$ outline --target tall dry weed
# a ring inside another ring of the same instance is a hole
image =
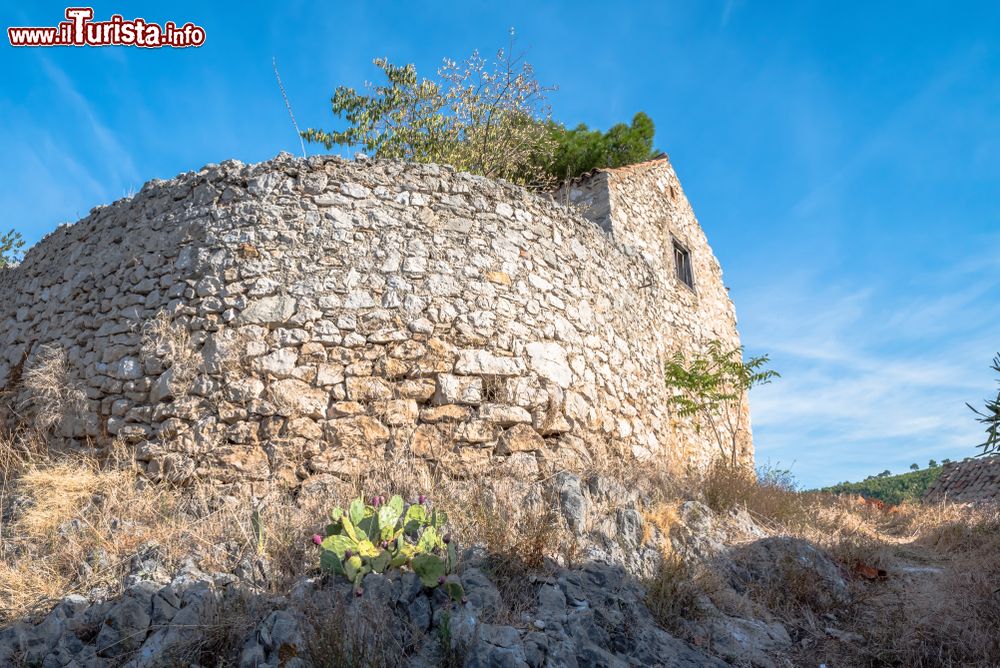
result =
[[[78,382],[70,373],[67,352],[57,345],[42,345],[30,358],[21,377],[21,385],[26,391],[19,403],[19,410],[30,415],[35,430],[42,433],[47,433],[67,420],[83,412],[86,407],[86,395]]]

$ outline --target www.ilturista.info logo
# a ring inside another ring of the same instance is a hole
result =
[[[107,21],[92,21],[94,13],[91,7],[70,7],[65,10],[66,20],[53,27],[8,27],[7,32],[12,47],[91,46],[135,46],[147,48],[170,47],[199,47],[206,41],[205,29],[189,22],[180,27],[170,20],[162,26],[139,18],[125,20],[122,15],[115,14]]]

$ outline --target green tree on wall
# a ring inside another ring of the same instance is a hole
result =
[[[332,114],[346,124],[339,130],[308,129],[300,133],[305,140],[322,144],[329,149],[338,146],[359,149],[376,158],[450,164],[457,169],[535,187],[543,188],[598,167],[617,167],[647,160],[658,153],[653,149],[654,123],[644,112],[636,114],[630,125],[621,122],[603,133],[581,124],[572,130],[552,120],[546,96],[556,88],[539,84],[532,66],[514,52],[513,32],[508,47],[499,50],[492,62],[475,53],[460,63],[446,59],[434,78],[421,78],[413,64],[397,66],[384,57],[373,60],[386,82],[378,84],[368,83],[363,93],[347,86],[337,86],[331,99]]]
[[[652,119],[643,112],[638,112],[633,118],[631,125],[623,123],[616,124],[605,133],[590,129],[583,123],[572,129],[553,123],[551,130],[556,146],[555,155],[550,170],[554,177],[560,179],[571,178],[597,168],[611,168],[625,166],[649,160],[659,153],[652,147],[655,131]]]
[[[332,114],[348,123],[345,129],[331,132],[309,128],[301,134],[307,141],[323,143],[328,149],[334,146],[359,147],[374,157],[450,164],[457,169],[529,185],[544,186],[550,178],[545,166],[551,164],[555,143],[548,129],[550,113],[545,94],[554,89],[540,85],[531,65],[514,53],[513,33],[508,48],[499,50],[491,63],[476,52],[462,62],[446,60],[434,79],[420,78],[413,64],[398,66],[383,58],[372,61],[382,71],[387,83],[380,85],[368,84],[364,94],[343,85],[336,89],[331,100]]]

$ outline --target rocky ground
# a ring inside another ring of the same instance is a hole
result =
[[[560,474],[550,484],[560,501],[561,518],[579,547],[572,559],[548,559],[539,569],[512,569],[478,546],[465,549],[460,577],[468,595],[467,604],[453,604],[437,590],[426,590],[412,572],[367,577],[363,596],[357,598],[350,583],[316,574],[305,574],[282,595],[267,592],[267,564],[252,564],[236,573],[204,573],[191,558],[175,573],[168,572],[158,546],[147,543],[132,560],[122,594],[108,598],[103,591],[67,596],[42,618],[15,622],[0,632],[0,664],[50,668],[96,666],[196,666],[237,665],[245,668],[356,665],[387,666],[660,666],[791,665],[786,657],[795,640],[785,625],[750,602],[751,591],[776,586],[791,563],[807,578],[821,607],[828,609],[847,602],[852,593],[844,571],[822,552],[801,539],[770,536],[743,511],[719,515],[697,500],[677,506],[677,520],[667,536],[639,509],[639,496],[608,478]],[[698,569],[713,573],[712,591],[686,592],[682,581],[669,603],[688,597],[688,610],[679,611],[667,626],[651,611],[650,584],[662,570],[668,552],[684,577]]]

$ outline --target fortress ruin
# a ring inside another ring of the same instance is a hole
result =
[[[284,154],[255,166],[229,160],[167,181],[151,180],[134,197],[97,208],[76,224],[62,226],[30,250],[20,265],[0,271],[0,380],[5,426],[45,416],[55,442],[70,447],[103,447],[116,438],[132,447],[148,478],[183,484],[199,479],[237,486],[297,485],[315,475],[350,476],[366,463],[382,457],[412,457],[412,463],[468,476],[487,467],[526,479],[563,469],[581,470],[612,458],[663,459],[679,465],[702,466],[719,452],[714,440],[671,412],[662,373],[663,361],[675,351],[695,352],[713,339],[738,346],[735,314],[718,265],[667,157],[625,168],[596,171],[563,186],[553,197],[434,165],[318,157],[298,160]],[[41,369],[57,386],[48,402],[31,393]],[[750,431],[741,436],[742,458],[753,460]]]

